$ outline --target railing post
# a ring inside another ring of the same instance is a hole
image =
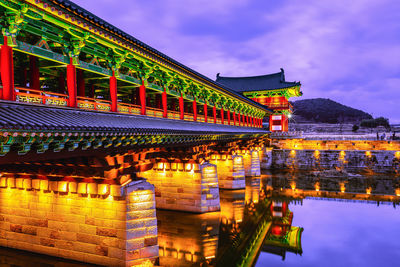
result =
[[[113,112],[117,112],[118,110],[117,103],[118,105],[117,92],[117,82],[114,71],[113,69],[112,75],[110,78],[110,91],[111,107],[111,111]]]
[[[216,107],[214,103],[213,110],[214,123],[217,123],[216,112]]]
[[[181,92],[181,95],[179,99],[180,116],[180,119],[183,120],[184,120],[184,102],[183,97]]]
[[[196,98],[194,98],[193,103],[193,117],[194,121],[197,121],[197,107]]]
[[[3,86],[1,98],[5,100],[14,100],[14,73],[13,58],[13,54],[12,47],[8,46],[7,41],[7,37],[4,37],[4,44],[2,45],[0,54],[1,54],[0,64],[1,68],[1,74],[2,86]]]
[[[162,99],[163,113],[163,117],[166,118],[168,117],[167,102],[167,95],[165,87],[164,90],[162,94]]]
[[[77,98],[76,93],[77,95],[76,78],[76,69],[74,65],[73,64],[73,60],[74,59],[70,58],[70,64],[67,65],[67,88],[69,97],[68,98],[68,106],[71,107],[76,107],[77,105]]]
[[[222,107],[220,111],[221,113],[221,124],[224,124],[224,110]]]
[[[206,102],[203,107],[204,107],[204,119],[207,124],[208,119],[207,121],[208,109]]]
[[[146,89],[144,85],[144,81],[142,81],[142,85],[139,88],[139,94],[141,109],[141,115],[146,115]]]
[[[271,129],[268,129],[272,132],[274,132],[273,129],[272,125],[273,127],[272,122],[273,122],[272,117],[274,115],[270,115],[269,118],[269,128]]]
[[[40,90],[40,75],[38,63],[38,58],[35,56],[31,55],[29,56],[30,74],[30,88],[36,90]]]

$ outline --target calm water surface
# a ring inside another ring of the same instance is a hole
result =
[[[202,214],[157,210],[158,226],[158,238],[160,250],[160,266],[233,266],[245,258],[252,258],[255,266],[388,266],[400,266],[400,230],[399,197],[395,193],[400,186],[400,177],[375,177],[323,178],[310,174],[295,174],[280,173],[272,175],[267,174],[257,178],[246,179],[246,189],[220,191],[221,212]],[[60,259],[6,249],[0,249],[0,266],[90,266]],[[262,223],[269,226],[261,228]],[[261,229],[270,229],[263,233]]]

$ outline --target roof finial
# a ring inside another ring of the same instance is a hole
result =
[[[281,72],[284,73],[284,69],[282,68],[280,68]]]
[[[216,77],[219,78],[220,77],[220,73],[217,73]]]

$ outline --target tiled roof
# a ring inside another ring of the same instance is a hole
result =
[[[273,112],[273,111],[258,103],[250,99],[239,94],[230,88],[218,83],[207,77],[173,59],[148,45],[133,37],[129,34],[121,30],[109,23],[76,4],[68,0],[53,0],[51,1],[64,9],[67,8],[78,14],[90,22],[101,26],[114,33],[115,34],[127,39],[136,45],[150,51],[161,58],[165,60],[169,61],[178,66],[186,71],[190,74],[198,77],[206,81],[211,85],[219,87],[224,91],[256,106],[268,112]]]
[[[300,82],[289,82],[285,81],[284,70],[281,68],[281,72],[265,75],[258,76],[238,77],[223,77],[217,74],[216,82],[224,85],[238,92],[267,90],[280,89],[296,86],[300,85]]]
[[[40,106],[4,101],[0,101],[0,129],[5,130],[44,131],[77,132],[75,131],[94,132],[113,132],[147,134],[159,133],[172,134],[231,134],[266,133],[266,131],[258,128],[231,126],[209,123],[194,122],[150,117],[138,115],[128,115],[117,113],[107,113],[92,111],[74,110],[76,109],[44,106]]]

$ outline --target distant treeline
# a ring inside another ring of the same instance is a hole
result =
[[[292,103],[294,108],[295,120],[301,120],[309,122],[322,123],[359,123],[364,120],[367,121],[373,120],[373,117],[369,114],[363,111],[346,106],[329,99],[321,98],[312,99],[298,100]]]
[[[360,126],[362,127],[375,128],[379,126],[382,126],[386,128],[390,128],[389,120],[387,118],[381,117],[377,117],[379,118],[372,119],[368,119],[361,121]]]

